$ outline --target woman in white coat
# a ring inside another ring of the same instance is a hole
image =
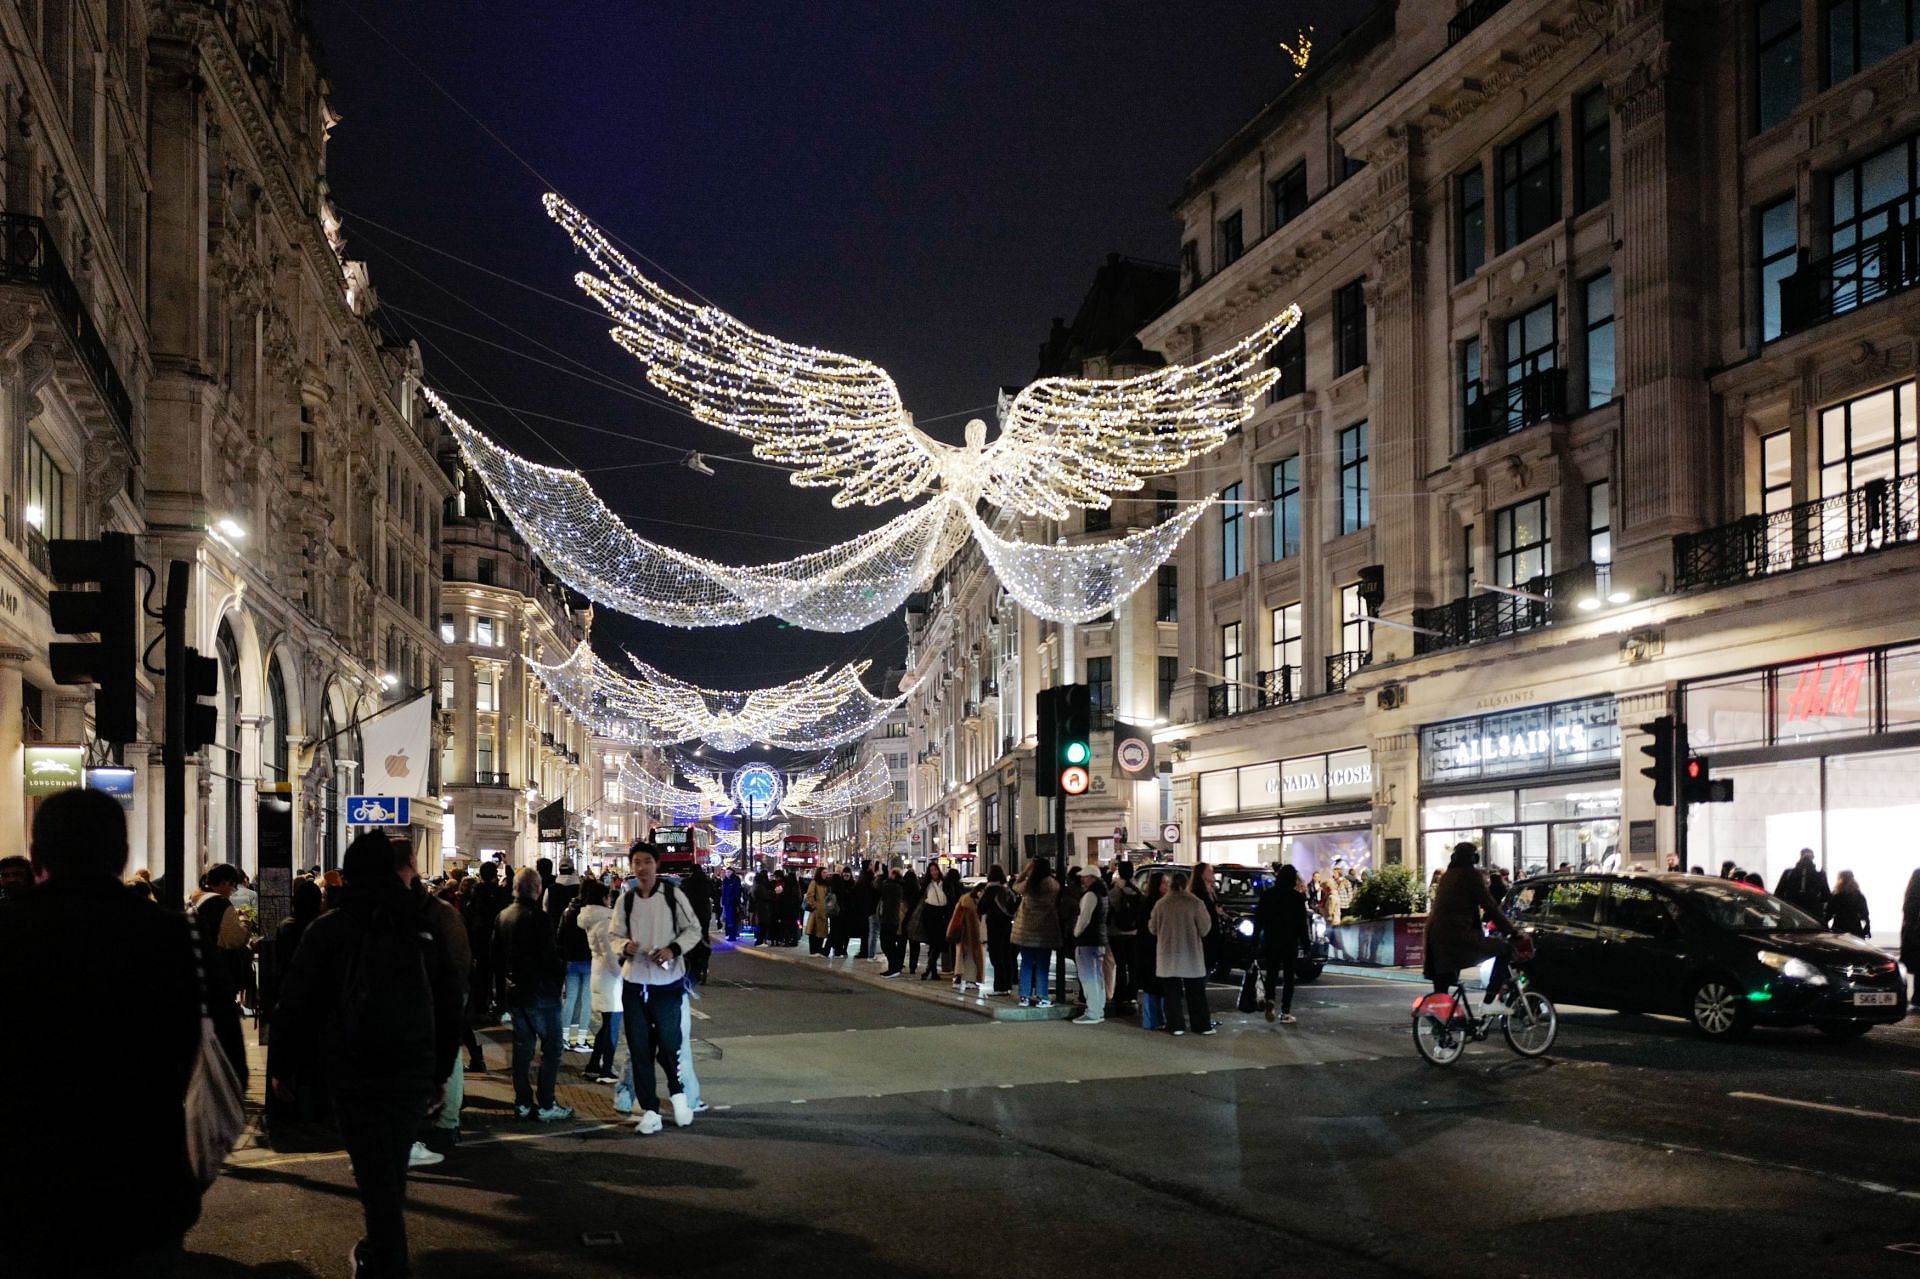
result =
[[[584,1074],[592,1082],[610,1084],[619,1080],[618,1059],[626,1047],[621,1031],[622,1006],[621,971],[617,945],[611,935],[612,910],[605,904],[606,889],[595,880],[584,879],[579,889],[584,904],[579,911],[578,926],[587,934],[592,966],[590,974],[590,1001],[596,1032]]]

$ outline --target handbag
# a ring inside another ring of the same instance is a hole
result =
[[[205,969],[198,927],[189,919],[201,1004],[200,1044],[184,1100],[187,1158],[199,1186],[204,1190],[216,1180],[225,1161],[245,1131],[246,1119],[238,1078],[218,1038],[207,1003]]]
[[[1247,969],[1240,989],[1237,1005],[1238,1011],[1245,1013],[1256,1012],[1259,1007],[1259,970],[1257,965],[1250,964]]]

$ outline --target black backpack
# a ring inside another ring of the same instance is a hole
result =
[[[389,1063],[408,1046],[432,1051],[435,1003],[427,950],[435,943],[423,918],[400,918],[381,930],[363,926],[349,956],[340,995],[338,1051],[342,1056],[377,1069]]]
[[[1122,886],[1117,888],[1107,897],[1108,931],[1122,934],[1137,933],[1139,929],[1141,903],[1144,896],[1137,890]]]

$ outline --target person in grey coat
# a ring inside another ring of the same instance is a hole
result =
[[[1206,904],[1192,894],[1186,873],[1177,873],[1172,876],[1170,892],[1154,906],[1148,920],[1148,930],[1156,938],[1156,967],[1162,984],[1165,1013],[1172,1035],[1185,1035],[1189,1020],[1194,1030],[1203,1035],[1215,1034],[1207,997],[1205,939],[1212,925]]]

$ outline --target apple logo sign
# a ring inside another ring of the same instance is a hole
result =
[[[407,777],[410,772],[410,766],[406,753],[402,751],[389,755],[383,763],[388,777],[401,778]]]

